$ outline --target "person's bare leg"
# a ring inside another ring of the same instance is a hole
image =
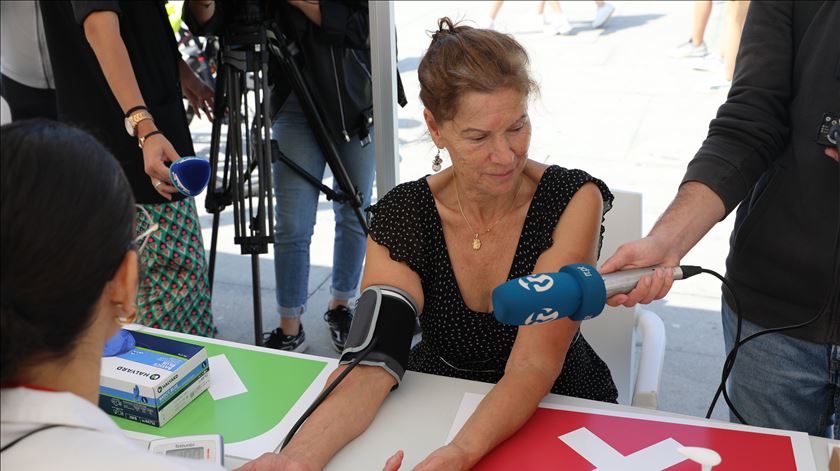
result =
[[[495,0],[492,5],[491,8],[489,15],[490,18],[495,21],[496,18],[504,2],[504,0]]]
[[[747,0],[729,0],[726,5],[725,36],[722,53],[724,61],[724,79],[731,82],[734,72],[735,64],[740,43],[742,31],[750,2]]]
[[[542,12],[542,8],[543,10],[545,4],[548,4],[552,11],[552,13],[561,13],[562,11],[559,1],[555,0],[546,0],[548,1],[541,2],[541,8],[540,12]]]
[[[293,336],[298,334],[300,329],[301,322],[299,317],[281,317],[281,321],[280,325],[281,329],[285,335],[291,335]]]
[[[694,7],[692,29],[692,42],[696,47],[703,43],[705,32],[712,9],[712,0],[696,0],[694,3]]]
[[[342,305],[348,307],[349,305],[349,300],[340,300],[335,298],[331,298],[331,300],[329,304],[329,309],[331,310],[336,308],[340,305]]]

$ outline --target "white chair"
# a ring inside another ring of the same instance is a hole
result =
[[[4,98],[0,96],[0,124],[6,124],[11,122],[11,114],[9,106]]]
[[[637,306],[633,309],[621,307],[614,308],[608,306],[601,315],[582,324],[582,331],[587,340],[610,368],[619,393],[618,403],[653,409],[657,408],[659,387],[665,349],[665,331],[663,322],[655,313]],[[611,256],[621,244],[641,237],[641,194],[613,190],[615,198],[612,210],[606,216],[605,225],[606,229],[599,263]]]

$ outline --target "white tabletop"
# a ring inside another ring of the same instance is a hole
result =
[[[398,389],[389,395],[373,422],[365,432],[336,455],[326,469],[334,471],[346,471],[380,469],[388,457],[401,448],[405,455],[401,469],[409,470],[437,448],[444,445],[464,393],[486,394],[492,389],[492,384],[407,371]],[[550,394],[544,398],[543,402],[611,411],[702,420],[697,418],[672,413],[593,401]],[[810,436],[810,441],[816,469],[820,471],[828,470],[828,443],[840,444],[840,441]],[[322,358],[275,350],[185,334],[165,332],[181,338],[237,346],[254,351],[262,350],[273,355],[279,354],[298,357]],[[225,466],[231,470],[247,462],[239,457],[225,455]],[[310,404],[296,404],[291,413],[301,413]],[[158,329],[136,326],[137,330],[155,333]],[[327,375],[325,371],[316,381],[322,383],[314,386],[322,387]],[[321,358],[330,364],[334,364],[335,359]]]
[[[382,408],[368,430],[338,453],[326,469],[343,471],[381,469],[386,459],[399,449],[404,450],[405,456],[401,469],[409,470],[431,452],[444,444],[464,393],[468,392],[486,394],[492,388],[491,384],[419,373],[408,371],[400,387],[387,398]],[[549,394],[544,402],[614,411],[687,418],[684,416],[665,412],[604,403]],[[810,438],[817,470],[828,470],[827,444],[830,440],[814,437]],[[245,462],[231,457],[226,462],[227,467],[234,468]]]

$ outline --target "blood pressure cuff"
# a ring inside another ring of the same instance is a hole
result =
[[[416,301],[406,291],[386,285],[373,285],[364,290],[357,302],[355,312],[344,350],[340,358],[340,364],[347,364],[355,359],[376,339],[376,345],[360,363],[365,365],[381,367],[395,378],[398,386],[405,372],[418,313]]]

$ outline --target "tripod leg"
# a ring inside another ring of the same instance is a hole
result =
[[[211,241],[209,259],[208,269],[209,289],[212,296],[214,282],[214,277],[215,265],[217,250],[218,233],[220,216],[219,212],[213,213],[213,219],[211,237]]]
[[[259,253],[251,253],[252,278],[252,282],[254,309],[254,321],[255,343],[256,346],[262,346],[263,335],[262,330],[261,287],[260,280]]]

